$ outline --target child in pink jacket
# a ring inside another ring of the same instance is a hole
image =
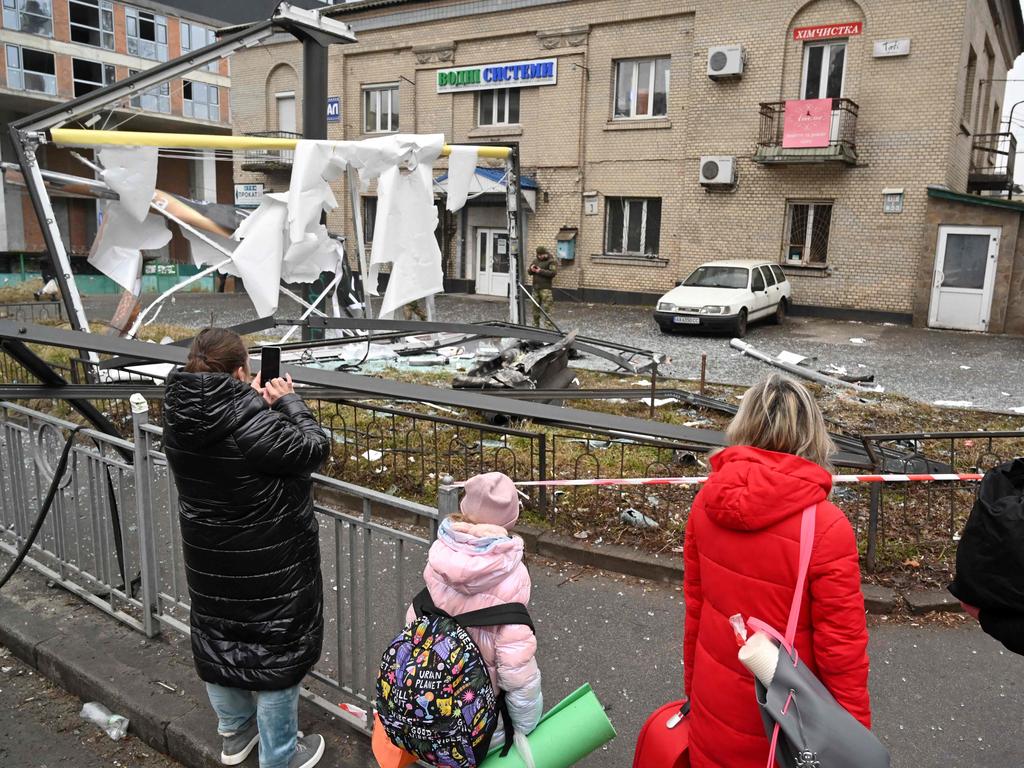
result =
[[[430,548],[424,578],[434,605],[452,616],[505,603],[528,604],[531,591],[530,577],[523,561],[524,545],[522,539],[507,533],[519,517],[518,493],[511,479],[498,471],[472,477],[467,481],[459,515],[446,518],[440,526],[437,539]],[[536,728],[543,710],[540,672],[535,657],[537,647],[536,638],[529,627],[519,624],[491,628],[467,628],[489,670],[493,687],[504,692],[516,735],[526,736]],[[491,743],[499,743],[503,736],[499,731]],[[416,616],[410,607],[408,621]]]

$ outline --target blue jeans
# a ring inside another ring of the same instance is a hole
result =
[[[208,683],[206,687],[211,704],[218,718],[218,733],[223,736],[241,731],[254,715],[257,719],[260,742],[259,760],[261,768],[286,768],[295,751],[297,741],[299,686],[273,691],[251,691],[226,687]]]

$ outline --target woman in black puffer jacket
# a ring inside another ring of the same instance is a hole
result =
[[[318,525],[313,512],[311,475],[329,454],[329,440],[287,378],[261,384],[259,378],[250,384],[247,350],[238,334],[213,327],[202,331],[193,342],[187,365],[168,377],[164,405],[164,447],[179,493],[182,543],[191,603],[191,639],[196,669],[207,687],[224,742],[221,759],[227,766],[242,763],[259,741],[261,768],[308,768],[320,760],[325,744],[318,734],[297,739],[297,708],[300,682],[320,657],[323,632],[323,604]]]

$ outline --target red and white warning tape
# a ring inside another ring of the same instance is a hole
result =
[[[514,484],[519,487],[569,487],[592,486],[640,486],[663,485],[699,485],[706,481],[708,477],[665,477],[661,478],[619,478],[573,479],[534,481],[521,481]],[[833,484],[882,483],[937,482],[972,482],[982,480],[983,474],[899,474],[877,475],[833,475]],[[465,481],[451,484],[455,487],[464,487]]]

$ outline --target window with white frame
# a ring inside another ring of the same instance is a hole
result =
[[[52,4],[51,0],[3,0],[3,25],[5,29],[49,37],[53,37]]]
[[[128,53],[152,60],[167,61],[168,57],[167,34],[167,18],[163,16],[131,7],[125,7],[126,21],[127,45]]]
[[[14,89],[56,95],[57,91],[54,54],[8,44],[6,48],[7,80],[8,87]]]
[[[205,120],[218,122],[220,119],[219,90],[217,86],[207,84],[199,81],[183,80],[183,108],[185,116]]]
[[[114,36],[113,5],[111,0],[69,0],[68,8],[69,12],[70,36],[72,42],[98,47],[110,50],[114,49]]]
[[[829,201],[789,201],[787,205],[785,239],[783,246],[783,258],[785,264],[825,266],[827,258],[833,203]]]
[[[183,55],[196,50],[203,48],[216,42],[216,34],[212,29],[193,22],[181,21],[181,49]],[[218,59],[206,65],[203,69],[212,72],[220,72]]]
[[[660,241],[661,208],[662,202],[660,198],[632,198],[610,197],[606,199],[606,216],[605,253],[615,255],[631,255],[652,256],[658,254]]]
[[[72,62],[72,67],[74,95],[78,97],[115,82],[115,66],[91,60],[74,58]]]
[[[616,62],[614,113],[615,119],[640,119],[666,116],[670,77],[670,57],[633,60],[624,60]]]
[[[166,82],[130,97],[130,105],[147,111],[167,114],[171,113],[170,94],[170,83]],[[129,75],[136,75],[140,70],[129,70]]]
[[[385,133],[399,131],[399,87],[397,83],[392,84],[363,87],[364,133]]]
[[[520,120],[520,89],[509,88],[511,89],[498,89],[479,92],[478,101],[478,126],[519,124]]]

